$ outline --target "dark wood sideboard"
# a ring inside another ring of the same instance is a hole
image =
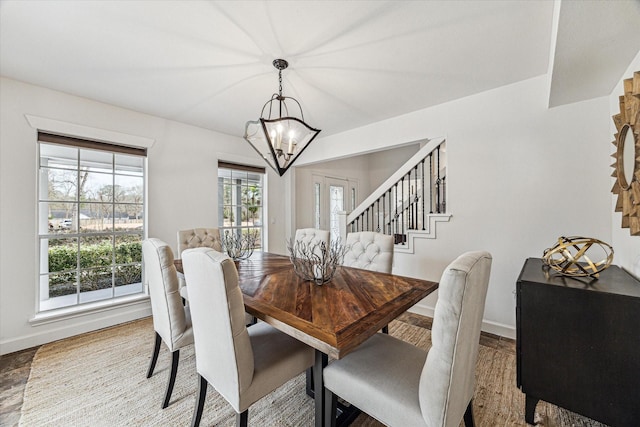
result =
[[[599,279],[566,277],[544,266],[542,259],[528,258],[517,281],[516,325],[517,329],[517,385],[526,395],[525,421],[533,425],[535,408],[540,399],[614,427],[640,427],[640,282],[618,266],[611,266],[600,274]]]

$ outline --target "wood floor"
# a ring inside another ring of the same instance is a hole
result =
[[[0,357],[0,426],[17,426],[20,419],[20,412],[23,401],[23,395],[25,386],[29,376],[32,360],[38,348],[39,347],[32,348],[9,354]]]

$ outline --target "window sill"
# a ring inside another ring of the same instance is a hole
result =
[[[121,297],[120,298],[84,304],[77,306],[61,308],[38,313],[28,321],[32,326],[36,326],[65,320],[88,315],[134,305],[147,304],[149,300],[149,295],[142,293]]]

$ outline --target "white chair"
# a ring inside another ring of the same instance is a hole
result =
[[[248,408],[255,402],[312,366],[314,359],[314,349],[262,322],[258,323],[249,328],[245,327],[243,298],[238,283],[238,274],[234,262],[225,254],[206,248],[185,250],[182,257],[185,276],[189,287],[190,301],[195,341],[196,368],[199,375],[199,391],[191,426],[199,426],[207,390],[208,382],[226,399],[236,412],[238,426],[248,426]]]
[[[302,229],[297,229],[294,238],[295,242],[299,242],[306,245],[322,243],[323,242],[328,245],[330,240],[330,232],[327,230],[323,230],[311,228],[306,228]]]
[[[344,255],[343,266],[359,268],[378,272],[391,273],[392,269],[394,244],[393,236],[374,232],[365,231],[363,232],[356,232],[347,234],[346,245],[348,248]]]
[[[196,228],[194,229],[181,230],[177,232],[178,242],[178,256],[181,258],[183,251],[187,249],[198,248],[200,247],[211,248],[219,252],[223,252],[221,242],[219,228]],[[186,281],[183,278],[179,277],[180,285],[180,294],[185,301],[188,301],[188,289],[186,285]],[[252,325],[256,323],[257,319],[249,314],[245,314],[245,321],[247,325]]]
[[[217,228],[195,228],[193,229],[178,230],[177,235],[178,250],[177,254],[178,258],[182,258],[182,252],[187,249],[201,247],[207,247],[212,248],[217,251],[222,252],[222,248],[219,229]],[[185,300],[188,300],[188,293],[185,281],[180,277],[180,293]]]
[[[363,232],[356,232],[347,234],[346,244],[347,250],[345,253],[342,265],[350,267],[358,268],[391,274],[393,261],[394,239],[392,235],[387,235],[374,232],[365,231]],[[383,333],[388,333],[388,326],[382,328]]]
[[[294,243],[301,245],[298,249],[304,252],[310,251],[313,247],[313,253],[321,258],[322,254],[320,244],[324,243],[326,248],[329,249],[330,239],[330,231],[311,228],[305,228],[303,229],[297,229],[294,238]],[[314,245],[318,245],[315,248]]]
[[[448,266],[441,279],[432,328],[432,346],[428,353],[410,344],[385,334],[376,334],[351,353],[324,368],[324,378],[327,426],[334,426],[337,395],[386,425],[402,427],[410,426],[447,427],[458,427],[463,418],[467,427],[473,427],[472,399],[475,381],[475,369],[478,352],[480,331],[492,260],[488,252],[469,252],[459,257]]]
[[[167,407],[174,387],[179,360],[179,349],[193,343],[193,334],[188,306],[183,306],[179,290],[178,276],[174,263],[173,254],[169,245],[158,239],[152,238],[144,241],[142,245],[145,274],[145,280],[148,284],[150,296],[155,337],[154,349],[148,371],[147,378],[152,376],[158,358],[161,342],[164,342],[172,353],[172,365],[168,385],[162,405],[163,409]]]

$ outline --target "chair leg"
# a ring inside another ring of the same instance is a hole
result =
[[[474,427],[473,410],[473,399],[471,399],[465,412],[464,417],[464,421],[465,427]]]
[[[147,378],[151,377],[155,368],[159,353],[161,342],[161,338],[160,336],[156,331],[155,336],[155,341],[153,353],[147,374]]]
[[[333,392],[326,388],[324,389],[325,397],[325,427],[336,427],[336,418],[337,396]]]
[[[243,412],[236,415],[236,427],[247,427],[248,425],[248,409],[244,411]]]
[[[387,334],[389,334],[389,330],[388,325],[384,326],[382,329],[382,333]]]
[[[198,393],[196,401],[196,407],[195,407],[191,425],[193,427],[198,427],[200,423],[203,411],[207,390],[208,383],[206,379],[199,374],[199,380]]]
[[[179,350],[175,350],[172,354],[172,364],[169,381],[167,387],[165,398],[162,407],[163,410],[168,406],[169,402],[174,386],[178,367],[179,359]]]

